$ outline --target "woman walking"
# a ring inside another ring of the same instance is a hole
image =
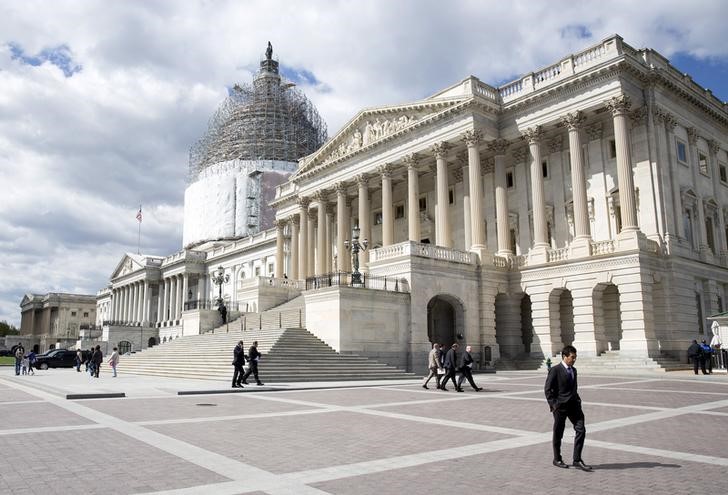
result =
[[[118,364],[119,360],[119,355],[117,347],[114,347],[108,363],[111,367],[113,372],[113,377],[117,377],[117,373],[116,368]]]

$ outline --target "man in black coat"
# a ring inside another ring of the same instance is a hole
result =
[[[471,347],[469,344],[461,356],[459,369],[461,374],[458,380],[457,385],[458,391],[462,391],[462,383],[466,378],[471,386],[476,392],[483,390],[483,389],[475,384],[472,374],[472,368],[474,361],[471,355]]]
[[[689,347],[687,353],[688,357],[691,361],[693,365],[694,373],[696,375],[698,375],[698,369],[701,359],[702,350],[701,346],[697,342],[697,340],[693,340],[691,345]]]
[[[232,380],[232,388],[243,388],[242,381],[244,373],[244,369],[243,369],[245,361],[244,344],[242,339],[237,344],[234,349],[234,358],[232,364],[234,367],[234,374]]]
[[[242,379],[242,384],[248,384],[247,379],[252,372],[256,380],[258,386],[265,385],[260,380],[258,374],[258,362],[262,354],[258,352],[257,348],[258,342],[254,341],[252,346],[250,348],[248,353],[249,369],[245,374]]]
[[[454,343],[446,353],[443,367],[445,368],[446,372],[440,386],[440,390],[447,391],[446,385],[448,380],[451,379],[454,387],[458,391],[462,391],[462,390],[455,381],[455,377],[458,366],[457,361],[458,363],[457,354],[458,344]]]
[[[562,351],[562,362],[549,370],[545,385],[545,395],[554,418],[552,444],[553,448],[553,465],[560,468],[568,468],[561,456],[561,444],[567,417],[574,426],[575,434],[573,460],[573,466],[584,471],[591,471],[592,467],[584,463],[581,456],[585,438],[585,420],[581,405],[581,400],[578,394],[577,373],[573,365],[576,360],[577,352],[573,346],[567,344]]]
[[[94,367],[94,377],[99,378],[100,367],[103,361],[103,354],[100,349],[100,345],[97,345],[94,350],[92,359]]]

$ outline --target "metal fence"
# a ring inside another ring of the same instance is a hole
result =
[[[238,318],[227,324],[211,332],[225,333],[231,331],[266,330],[288,328],[305,328],[305,310],[302,308],[279,311],[268,311],[261,313],[244,313]]]
[[[308,290],[337,286],[361,287],[369,289],[382,290],[396,292],[409,292],[409,285],[406,279],[378,276],[374,276],[361,272],[361,283],[352,283],[352,272],[336,272],[307,278],[305,281],[305,289]]]

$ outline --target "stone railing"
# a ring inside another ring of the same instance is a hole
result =
[[[474,264],[474,258],[472,253],[444,247],[410,241],[405,242],[385,247],[372,250],[369,255],[370,262],[387,260],[403,256],[415,256],[458,263],[469,264]]]
[[[561,62],[553,65],[539,71],[534,74],[533,79],[535,88],[543,87],[549,84],[555,80],[560,78],[561,72]]]
[[[494,88],[484,83],[478,81],[473,87],[473,92],[478,95],[489,100],[497,102],[498,100],[498,91]]]
[[[188,260],[198,262],[204,262],[207,257],[207,252],[200,251],[186,250],[186,249],[173,254],[166,257],[160,262],[160,265],[168,265],[181,260]]]
[[[591,243],[591,249],[592,255],[599,255],[610,254],[615,252],[615,242],[612,240],[607,240],[603,241],[595,241]]]
[[[301,291],[305,284],[302,280],[289,279],[285,278],[265,277],[257,276],[259,277],[254,277],[240,280],[238,283],[238,289],[246,289],[266,287],[296,289]]]
[[[567,246],[566,248],[554,249],[547,251],[547,262],[556,262],[561,261],[568,260],[569,256],[569,249]]]

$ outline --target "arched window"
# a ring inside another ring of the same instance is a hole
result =
[[[128,341],[120,341],[118,344],[118,351],[120,355],[123,355],[131,351],[131,347],[132,347],[131,343]]]

